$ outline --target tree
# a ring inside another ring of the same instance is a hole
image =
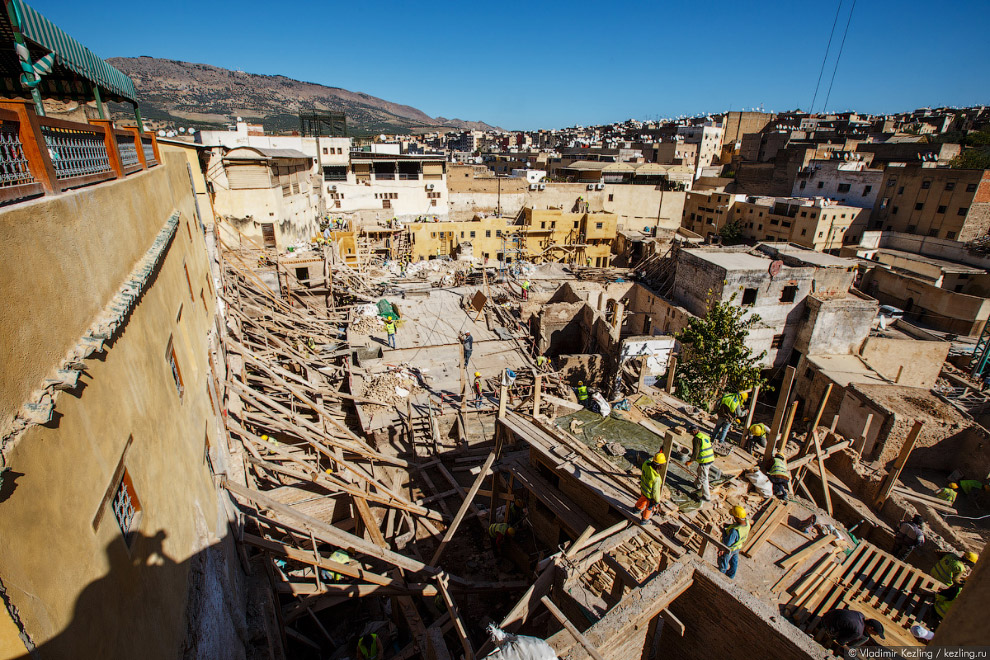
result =
[[[983,146],[966,148],[948,164],[952,168],[967,169],[990,169],[990,148]]]
[[[733,219],[726,222],[721,228],[718,233],[722,240],[722,244],[728,246],[736,245],[742,242],[742,228],[741,223],[737,220]]]
[[[727,302],[715,302],[704,318],[692,318],[687,325],[677,336],[682,345],[682,362],[679,367],[676,379],[678,396],[687,402],[707,410],[712,410],[717,398],[725,391],[738,392],[766,383],[761,376],[760,362],[766,355],[766,351],[756,355],[745,344],[750,329],[761,322],[759,315],[753,314],[746,316],[746,309],[732,304],[735,298],[734,294]]]

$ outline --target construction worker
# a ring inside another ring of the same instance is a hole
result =
[[[515,528],[519,526],[528,514],[528,512],[525,507],[525,503],[522,498],[516,497],[513,501],[508,504],[506,510],[506,521],[511,527]]]
[[[377,634],[373,633],[362,635],[357,642],[357,655],[359,660],[381,660],[384,656],[384,652],[382,644]]]
[[[923,527],[925,522],[922,516],[916,514],[910,521],[905,520],[901,522],[895,534],[893,552],[894,556],[901,561],[905,561],[912,551],[923,544],[925,540]]]
[[[384,324],[387,337],[388,346],[393,349],[397,348],[395,339],[396,327],[395,319],[390,316],[384,318]]]
[[[757,446],[766,447],[767,437],[772,429],[762,422],[751,425],[748,430],[749,442],[749,446]]]
[[[586,266],[590,268],[592,265],[592,257],[590,256],[589,255],[586,259]]]
[[[772,464],[768,472],[768,477],[773,486],[773,492],[776,497],[781,500],[786,501],[788,497],[791,478],[784,455],[778,452],[774,455]]]
[[[867,619],[861,612],[845,609],[832,609],[823,616],[821,622],[824,630],[832,641],[846,649],[859,647],[869,641],[869,635],[876,635],[881,639],[885,639],[882,623],[874,619]]]
[[[944,588],[939,591],[935,596],[934,609],[935,614],[938,618],[940,623],[944,618],[958,597],[965,583],[965,578],[958,582]]]
[[[331,561],[341,564],[346,565],[351,563],[351,558],[347,552],[338,549],[333,552],[330,557]],[[346,577],[340,573],[330,571],[325,569],[321,569],[321,575],[322,579],[328,582],[339,583]]]
[[[462,344],[464,356],[464,369],[468,367],[471,355],[473,351],[473,338],[470,332],[464,332],[458,337]]]
[[[736,505],[731,511],[734,522],[726,526],[723,531],[722,543],[729,548],[729,552],[719,551],[719,570],[730,579],[734,579],[738,566],[738,554],[748,537],[750,525],[747,519],[747,512],[742,506]]]
[[[516,532],[515,528],[506,523],[494,523],[489,526],[488,531],[489,535],[493,540],[496,550],[500,552],[507,538],[510,538],[514,536]]]
[[[473,402],[474,407],[480,408],[482,404],[483,392],[483,387],[481,373],[479,372],[475,372],[474,377],[473,390],[475,394],[475,398]]]
[[[544,355],[540,355],[536,357],[536,365],[538,369],[542,372],[547,372],[550,370],[549,363],[549,359]]]
[[[959,487],[958,484],[953,482],[948,485],[937,492],[935,496],[939,499],[943,500],[951,504],[955,502],[958,492]]]
[[[978,555],[973,552],[967,552],[961,557],[952,552],[942,554],[929,573],[938,581],[947,586],[951,586],[960,580],[975,564],[978,559]]]
[[[693,424],[688,430],[693,436],[693,451],[690,460],[685,464],[689,467],[692,462],[697,462],[696,479],[693,486],[701,489],[701,500],[710,502],[711,496],[709,482],[709,472],[711,465],[714,461],[714,451],[710,436]]]
[[[748,392],[740,392],[725,394],[721,399],[717,408],[718,422],[714,432],[714,436],[719,443],[724,443],[732,424],[736,418],[746,413],[742,406],[748,398]]]
[[[641,512],[641,524],[645,524],[659,507],[662,491],[661,475],[660,474],[661,466],[668,461],[662,451],[658,451],[651,459],[644,461],[641,468],[641,478],[640,483],[641,495],[636,504],[636,509]]]
[[[531,286],[530,281],[526,280],[521,283],[522,297],[524,301],[528,301],[529,291]]]
[[[576,390],[577,395],[578,403],[586,407],[590,401],[589,396],[588,389],[583,382],[584,381],[579,381]]]

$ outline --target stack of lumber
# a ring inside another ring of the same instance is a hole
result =
[[[929,607],[922,597],[922,590],[936,590],[939,586],[932,577],[912,566],[903,563],[887,553],[864,541],[859,544],[840,564],[830,560],[819,561],[792,589],[792,596],[783,610],[795,625],[818,639],[822,639],[824,634],[820,627],[822,615],[833,609],[842,608],[862,611],[868,618],[876,618],[882,622],[889,639],[893,628],[894,639],[907,643],[915,643],[909,632],[910,626],[921,621]]]

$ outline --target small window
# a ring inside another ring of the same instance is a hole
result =
[[[943,205],[939,205],[937,208],[937,213],[939,214],[943,214],[947,211],[947,206]]]
[[[947,182],[945,185],[945,191],[953,191],[955,186],[955,182]]]
[[[821,189],[824,187],[824,183],[823,181],[819,181],[817,185],[818,190],[819,189]]]
[[[928,235],[930,237],[937,237],[938,233],[938,229],[933,228],[929,230]]]
[[[904,187],[902,186],[898,188],[897,194],[899,195],[904,193]]]
[[[485,235],[486,238],[490,238],[491,236],[491,230],[486,230]]]
[[[390,209],[392,208],[390,199],[385,199],[383,200],[382,201],[382,208],[385,209]]]
[[[471,238],[475,238],[476,236],[476,231],[470,231],[469,237]]]
[[[435,199],[430,199],[430,205],[433,207],[437,206],[437,200]]]
[[[797,285],[789,285],[784,287],[781,293],[780,297],[780,301],[788,303],[794,302],[798,289]]]
[[[918,202],[917,204],[916,202],[914,209],[917,210],[922,210],[924,205],[922,202]]]
[[[755,288],[746,288],[743,293],[742,300],[742,305],[754,305],[757,298],[757,294],[758,290]]]
[[[322,153],[325,155],[329,155],[329,148],[325,147],[322,148]]]
[[[801,217],[807,217],[807,212],[805,211],[801,211],[800,216]]]
[[[771,343],[771,349],[778,349],[782,346],[784,338],[784,334],[778,334],[774,335]]]
[[[130,547],[136,535],[141,510],[141,505],[136,493],[133,483],[128,471],[125,467],[121,478],[114,492],[111,502],[112,511],[123,536],[128,547]]]
[[[897,214],[898,210],[898,207],[896,206],[892,206],[891,214]]]
[[[614,194],[609,194],[608,196],[608,200],[609,202],[613,202],[614,200]]]
[[[597,222],[595,226],[597,230],[598,229],[603,229],[603,223],[601,222]]]
[[[174,349],[172,337],[169,337],[165,356],[171,371],[179,397],[182,398],[184,391],[182,376],[177,361]]]
[[[907,229],[907,233],[913,233],[917,230],[917,225],[908,225]]]
[[[872,190],[872,186],[867,184],[864,188],[862,195],[865,196],[869,194]]]
[[[965,191],[969,193],[975,192],[977,188],[977,184],[973,183],[969,183],[971,184],[967,184]]]
[[[277,247],[274,224],[272,223],[261,223],[261,227],[264,247],[268,248],[269,247],[273,248]]]
[[[968,212],[968,207],[960,207],[957,212],[958,217],[959,216],[965,216]]]
[[[923,180],[921,185],[921,189],[929,189],[931,186],[931,180]]]
[[[541,229],[545,229],[546,227],[546,223],[547,222],[543,221],[541,223]]]
[[[496,237],[501,237],[502,235],[502,231],[500,230],[496,230]]]
[[[580,228],[579,227],[579,221],[575,221],[573,224],[573,228],[576,229]],[[692,215],[692,220],[693,218],[693,213]]]
[[[956,235],[956,232],[952,231],[948,231],[950,232],[947,232],[945,238],[950,240],[955,239]]]
[[[804,236],[806,236],[807,232],[806,228],[801,230],[801,235]]]
[[[799,188],[802,189],[802,190],[806,188],[806,181],[802,180],[799,185]]]
[[[811,379],[813,375],[813,370],[809,367],[810,368],[806,368],[805,377],[807,379]]]
[[[851,188],[851,184],[845,183],[840,183],[837,188],[837,192],[842,193],[849,192]]]
[[[465,231],[461,231],[460,234],[460,238],[465,238]]]

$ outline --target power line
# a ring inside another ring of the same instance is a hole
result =
[[[813,112],[819,89],[821,80],[834,34],[835,29],[843,0],[839,0],[839,2],[825,53],[823,59],[811,106],[809,108],[809,114]]]
[[[854,0],[847,21],[847,22],[834,67],[833,72],[825,102],[822,108],[823,112],[825,111],[829,100],[832,87],[841,55],[842,54],[844,45],[853,13],[856,5],[856,0]]]

